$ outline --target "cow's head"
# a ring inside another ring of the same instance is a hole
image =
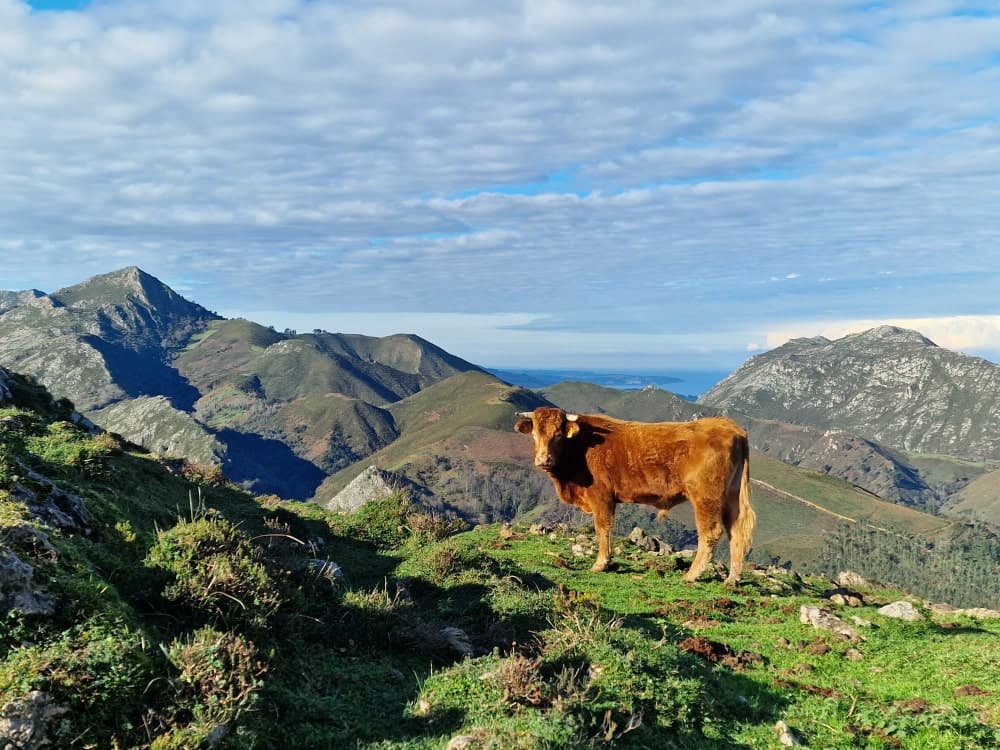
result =
[[[562,409],[548,407],[540,407],[531,412],[518,413],[520,418],[514,428],[519,432],[531,435],[534,441],[535,452],[534,461],[535,465],[546,470],[553,470],[558,463],[565,440],[571,439],[579,433],[578,415],[565,413]]]

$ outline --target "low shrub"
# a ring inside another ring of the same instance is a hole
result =
[[[263,626],[282,604],[283,599],[278,587],[265,566],[261,548],[253,543],[249,536],[225,519],[210,512],[189,521],[182,521],[172,528],[158,533],[157,538],[146,559],[148,565],[168,572],[174,578],[163,590],[164,597],[206,617],[258,627]]]

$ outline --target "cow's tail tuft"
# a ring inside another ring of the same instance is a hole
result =
[[[756,523],[756,516],[751,504],[749,449],[748,439],[744,438],[740,441],[742,450],[742,462],[737,515],[729,529],[731,560],[728,582],[735,583],[741,576],[745,558],[752,545],[753,534]]]

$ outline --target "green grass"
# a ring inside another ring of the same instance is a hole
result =
[[[824,509],[857,521],[865,521],[874,525],[898,528],[914,534],[923,535],[937,532],[951,524],[948,520],[936,517],[895,504],[886,502],[842,480],[822,473],[795,467],[755,452],[751,460],[751,475],[756,479],[761,480],[797,497],[803,498]]]
[[[6,611],[0,635],[0,708],[40,690],[66,711],[45,727],[53,747],[201,748],[224,725],[220,748],[292,747],[439,750],[455,735],[470,735],[478,748],[755,748],[776,746],[775,721],[784,720],[815,748],[979,748],[998,742],[1000,695],[955,695],[966,684],[993,692],[1000,679],[995,653],[1000,622],[943,617],[909,625],[882,618],[875,608],[902,595],[880,587],[866,590],[867,606],[851,611],[876,623],[861,644],[848,644],[798,622],[799,606],[820,603],[828,581],[748,573],[738,590],[725,589],[717,576],[685,585],[683,561],[640,553],[619,538],[614,571],[594,575],[572,545],[593,540],[591,530],[546,537],[490,525],[454,535],[455,527],[417,511],[402,496],[368,506],[356,516],[330,516],[317,506],[249,496],[195,466],[167,467],[147,455],[128,453],[116,441],[91,437],[59,420],[57,406],[47,416],[20,405],[0,411],[0,443],[6,454],[0,494],[0,549],[21,555],[57,603],[53,614],[31,617]],[[28,517],[28,505],[12,501],[27,467],[83,498],[92,516],[87,533],[65,533]],[[684,648],[693,636],[706,638],[738,655],[737,665],[710,662]],[[45,533],[58,554],[14,540],[10,528],[28,525]],[[860,650],[860,662],[847,658],[850,647]]]

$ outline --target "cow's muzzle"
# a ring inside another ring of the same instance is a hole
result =
[[[554,468],[556,461],[553,456],[549,455],[550,456],[535,457],[535,465],[540,468],[545,469],[550,469]]]

